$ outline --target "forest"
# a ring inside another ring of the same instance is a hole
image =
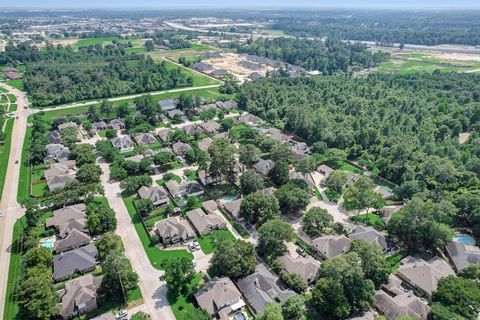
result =
[[[401,43],[427,45],[452,44],[480,45],[480,22],[477,11],[456,10],[452,11],[442,10],[434,11],[418,10],[414,12],[406,10],[401,11],[377,10],[345,10],[300,11],[279,16],[275,16],[276,22],[273,27],[292,35],[326,37],[334,39],[368,41],[373,41],[387,43]]]
[[[389,58],[389,54],[382,52],[374,52],[368,51],[366,46],[358,43],[352,44],[328,39],[324,42],[306,39],[278,37],[271,40],[261,38],[245,46],[240,46],[237,52],[261,56],[269,58],[273,60],[278,60],[302,67],[308,70],[318,70],[325,74],[332,74],[338,71],[348,72],[349,67],[356,67],[361,69],[373,67]]]
[[[150,58],[139,54],[126,54],[124,44],[118,43],[104,46],[99,45],[83,47],[76,51],[70,47],[50,46],[43,51],[27,45],[13,46],[7,46],[6,51],[0,54],[0,65],[8,63],[26,63],[28,67],[24,77],[24,86],[31,96],[33,105],[41,107],[53,104],[58,104],[81,100],[117,96],[180,87],[192,86],[193,79],[180,71],[180,69],[168,69],[165,62],[157,63]]]

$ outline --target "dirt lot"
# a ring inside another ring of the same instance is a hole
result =
[[[273,68],[264,66],[254,70],[250,69],[244,67],[239,64],[242,60],[241,55],[234,53],[224,53],[224,56],[221,58],[216,58],[204,60],[203,62],[210,64],[217,68],[226,70],[235,75],[241,82],[245,81],[252,72],[256,72],[264,76],[268,70],[273,70]]]

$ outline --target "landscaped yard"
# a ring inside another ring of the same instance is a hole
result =
[[[399,266],[401,260],[407,256],[407,253],[403,251],[400,251],[390,256],[386,257],[386,261],[388,264],[390,273],[392,273],[396,272]]]
[[[235,240],[235,238],[231,232],[227,229],[223,229],[225,230],[214,230],[210,233],[209,234],[202,237],[196,237],[196,239],[199,243],[203,252],[206,254],[211,254],[214,250],[214,243],[216,239],[220,239]]]
[[[365,225],[371,226],[378,230],[382,230],[385,229],[385,223],[381,217],[375,214],[371,213],[367,214],[362,214],[349,217],[349,220],[358,222],[362,224],[367,224]]]
[[[326,188],[324,191],[325,194],[330,201],[337,202],[340,198],[343,195],[340,193],[338,193],[334,191],[329,188]]]
[[[193,279],[187,294],[186,297],[182,295],[176,298],[168,292],[167,297],[168,301],[171,306],[176,319],[179,320],[184,320],[187,315],[192,312],[195,308],[193,301],[193,293],[195,293],[199,287],[201,287],[203,283],[203,276],[200,272]]]
[[[140,216],[137,212],[135,208],[133,203],[135,196],[131,196],[123,199],[136,230],[139,237],[141,241],[145,251],[153,267],[160,270],[162,269],[162,263],[167,260],[175,258],[180,258],[185,257],[189,259],[193,259],[193,255],[184,249],[172,250],[163,250],[156,246],[151,243],[149,235],[145,227],[143,226],[142,221]]]

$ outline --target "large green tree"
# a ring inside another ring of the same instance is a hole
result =
[[[263,181],[261,177],[252,170],[248,170],[244,172],[240,178],[240,186],[243,194],[246,195],[253,193],[263,188]]]
[[[479,283],[471,279],[467,279],[462,277],[449,276],[439,280],[437,289],[432,296],[432,300],[434,304],[440,304],[447,309],[453,314],[459,315],[463,318],[473,320],[478,318],[480,307],[480,287]],[[437,312],[436,308],[432,309],[433,317],[436,318]]]
[[[287,250],[285,242],[290,241],[294,238],[294,233],[291,225],[278,219],[273,219],[264,223],[258,230],[259,240],[258,244],[258,248],[259,252],[266,256],[274,257],[282,255]]]
[[[182,258],[175,258],[170,260],[166,260],[163,265],[165,272],[160,278],[161,281],[165,281],[167,283],[167,287],[170,293],[175,297],[177,297],[181,294],[186,292],[196,273],[194,267],[192,260],[184,257]]]
[[[366,278],[372,280],[376,288],[378,288],[383,284],[388,282],[389,270],[389,266],[386,261],[383,253],[380,247],[377,243],[369,243],[362,239],[356,239],[351,242],[350,247],[348,252],[354,252],[360,257],[361,261],[362,268],[364,272]]]
[[[241,240],[237,240],[233,241],[229,240],[230,241],[222,241],[217,244],[211,260],[211,267],[215,274],[221,276],[227,276],[234,279],[238,279],[254,272],[256,264],[255,251],[254,245]]]
[[[327,210],[319,207],[313,207],[304,214],[302,218],[302,230],[312,238],[318,237],[324,234],[327,228],[331,226],[333,222],[333,217],[329,214]]]
[[[245,220],[252,224],[261,224],[271,219],[277,218],[280,214],[280,210],[279,203],[276,197],[272,195],[265,195],[258,193],[253,193],[244,197],[241,204],[240,211],[240,215],[245,218]]]

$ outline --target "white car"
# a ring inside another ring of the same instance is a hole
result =
[[[126,319],[128,315],[129,314],[125,311],[127,310],[121,310],[117,315],[116,313],[115,319]]]
[[[196,241],[193,242],[193,243],[195,250],[200,250],[201,248],[198,242]]]

